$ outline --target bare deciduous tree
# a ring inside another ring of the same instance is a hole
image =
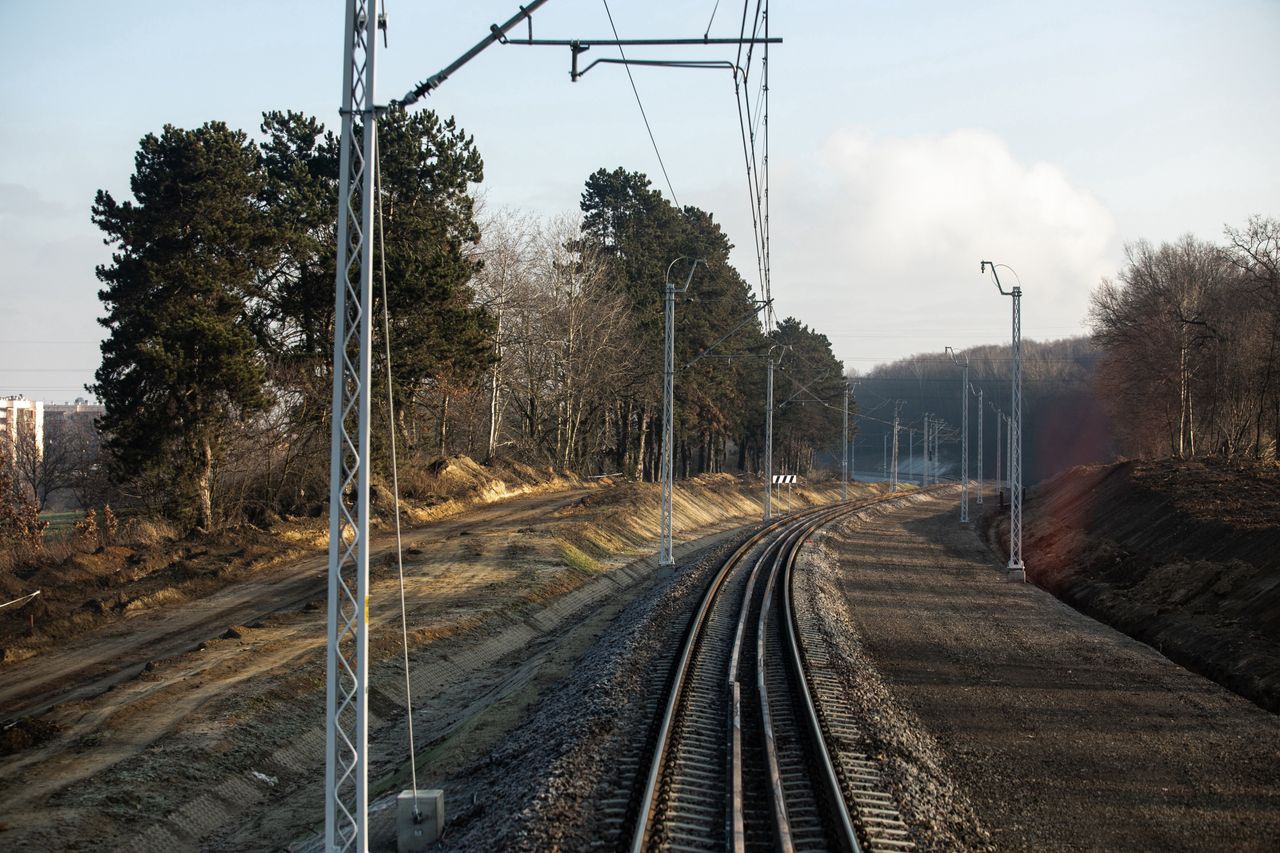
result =
[[[1099,371],[1100,385],[1131,451],[1148,452],[1153,418],[1162,418],[1169,453],[1187,459],[1206,452],[1229,457],[1245,451],[1257,456],[1273,455],[1275,435],[1280,428],[1280,402],[1276,395],[1277,355],[1280,351],[1280,295],[1276,275],[1280,229],[1273,220],[1254,218],[1243,232],[1228,229],[1229,244],[1224,248],[1189,236],[1157,248],[1143,240],[1126,246],[1126,264],[1115,281],[1105,279],[1092,296],[1090,318],[1094,340],[1105,353]],[[1270,408],[1274,413],[1269,436],[1264,428],[1264,414]]]

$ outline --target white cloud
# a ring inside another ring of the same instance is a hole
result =
[[[910,352],[996,341],[1001,330],[1007,339],[1007,309],[999,306],[993,286],[977,273],[981,258],[1006,263],[1018,271],[1024,287],[1024,336],[1036,338],[1062,337],[1079,324],[1087,308],[1088,294],[1101,276],[1114,271],[1117,253],[1115,220],[1105,206],[1052,163],[1020,163],[997,135],[981,130],[959,130],[944,134],[892,139],[844,129],[828,138],[810,168],[785,167],[775,172],[773,248],[774,292],[783,313],[793,313],[834,336],[839,355],[899,356]],[[876,340],[875,344],[858,341],[859,336]]]
[[[31,187],[16,183],[0,182],[0,215],[47,217],[65,216],[70,209],[59,203],[48,199]]]

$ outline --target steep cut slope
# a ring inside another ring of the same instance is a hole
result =
[[[1030,579],[1073,606],[1157,648],[1167,656],[1276,712],[1280,712],[1280,468],[1261,464],[1164,460],[1077,467],[1035,487],[1028,495],[1024,549]],[[1007,543],[1007,517],[990,520],[995,540]]]

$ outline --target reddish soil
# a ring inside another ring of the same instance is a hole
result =
[[[1028,491],[1024,551],[1029,578],[1076,608],[1156,648],[1170,658],[1275,712],[1280,712],[1280,467],[1262,464],[1163,460],[1074,468]],[[1002,543],[1007,542],[1007,514],[986,517],[988,535]]]

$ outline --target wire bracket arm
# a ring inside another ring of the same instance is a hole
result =
[[[526,6],[520,6],[518,12],[501,25],[496,24],[490,25],[490,33],[452,63],[425,80],[398,100],[390,102],[393,107],[409,107],[441,85],[455,72],[494,43],[509,43],[506,34],[523,20],[529,20],[530,37],[528,41],[532,41],[532,14],[548,0],[533,0]],[[517,41],[513,44],[525,43]]]

